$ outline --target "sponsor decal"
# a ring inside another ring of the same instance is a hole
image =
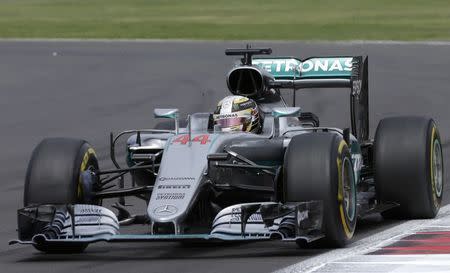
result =
[[[263,60],[265,59],[262,59],[258,60],[254,60],[253,63],[254,64],[262,68],[271,73],[279,72],[289,72],[295,70],[293,69],[298,69],[299,65],[301,64],[299,60],[293,59],[271,59]]]
[[[154,210],[154,214],[162,216],[166,216],[174,214],[179,210],[174,206],[172,205],[164,205],[159,207],[158,207]]]
[[[253,106],[253,102],[251,101],[248,101],[244,102],[240,104],[239,105],[240,109],[245,108],[252,106]]]
[[[190,180],[194,181],[196,179],[192,177],[159,177],[159,181],[183,181]]]
[[[102,214],[102,209],[100,208],[83,208],[80,210],[80,214]]]
[[[102,216],[77,216],[75,219],[75,224],[92,223],[101,223]]]
[[[206,144],[206,143],[210,142],[209,137],[210,136],[206,134],[204,135],[198,135],[194,137],[191,141],[192,143],[198,142],[202,145]],[[172,141],[172,144],[175,144],[180,143],[178,144],[186,145],[189,141],[189,135],[185,134],[187,135],[181,135],[176,138]]]
[[[270,73],[279,74],[288,73],[293,74],[293,72],[301,73],[316,72],[348,72],[352,71],[353,62],[352,62],[353,58],[313,58],[301,62],[296,59],[258,59],[253,61],[254,64],[264,69]]]
[[[230,220],[230,222],[241,222],[241,209],[239,208],[233,208]],[[254,213],[249,217],[248,222],[259,222],[263,221],[262,217],[260,213]]]
[[[352,84],[353,86],[352,91],[352,95],[356,95],[359,96],[361,91],[362,81],[360,80],[354,80]]]
[[[189,189],[190,187],[190,185],[160,185],[159,184],[158,189]]]
[[[185,193],[157,193],[156,200],[179,200],[184,199],[185,195]]]
[[[317,72],[321,71],[325,72],[332,71],[351,71],[352,69],[352,58],[345,58],[341,59],[337,58],[331,58],[329,59],[317,59],[307,60],[301,64],[301,72],[303,73],[313,71]]]
[[[226,114],[219,114],[215,115],[216,120],[217,119],[221,119],[228,118],[238,117],[238,114],[236,113],[230,113]]]

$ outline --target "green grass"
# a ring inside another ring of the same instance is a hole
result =
[[[236,40],[249,39],[325,40],[371,39],[392,40],[450,40],[450,0],[264,0],[180,0],[4,0],[0,0],[0,37],[49,38],[170,38]]]

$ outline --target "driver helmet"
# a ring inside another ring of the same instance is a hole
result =
[[[255,101],[246,97],[240,96],[227,96],[219,102],[213,115],[214,125],[224,132],[235,131],[258,133],[262,130],[262,124],[259,109]]]

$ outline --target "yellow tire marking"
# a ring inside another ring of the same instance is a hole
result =
[[[87,166],[87,164],[91,155],[94,155],[95,157],[95,150],[94,152],[93,148],[88,148],[88,149],[84,155],[83,158],[82,163],[80,169],[80,171],[85,171]]]
[[[88,148],[83,157],[83,159],[80,168],[80,173],[83,171],[85,171],[91,155],[96,155],[94,149],[92,148]],[[77,197],[81,199],[83,194],[83,192],[81,180],[81,175],[79,178],[79,181],[77,189]]]
[[[345,219],[344,212],[342,204],[340,204],[339,209],[340,209],[341,221],[343,224],[344,231],[346,236],[350,239],[352,236],[353,232],[350,231]]]
[[[337,160],[338,174],[338,193],[339,211],[341,220],[345,235],[349,239],[352,237],[353,233],[350,229],[345,218],[345,215],[342,203],[343,199],[343,191],[342,170],[342,160],[338,156]],[[346,142],[343,140],[341,140],[338,149],[339,156],[341,155],[344,147],[347,146]]]
[[[345,145],[346,146],[347,145],[345,141],[344,140],[340,140],[342,141],[340,142],[338,150],[339,154],[342,154],[342,151]]]

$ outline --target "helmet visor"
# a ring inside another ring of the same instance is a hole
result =
[[[248,124],[251,120],[251,117],[232,117],[234,118],[229,118],[219,119],[215,120],[215,125],[217,125],[221,128],[227,128],[236,126],[240,125],[244,125]]]

